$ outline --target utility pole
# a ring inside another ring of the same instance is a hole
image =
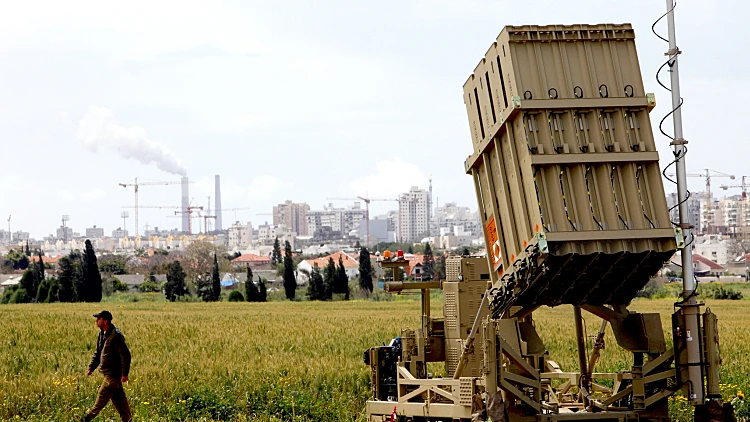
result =
[[[686,164],[685,159],[687,141],[683,138],[683,133],[681,109],[682,102],[680,93],[679,76],[679,56],[682,52],[677,48],[674,12],[674,0],[666,0],[668,29],[669,49],[667,53],[670,73],[674,137],[672,144],[676,158],[676,165],[680,226],[686,239],[691,239],[687,200],[688,196]],[[696,287],[691,246],[688,241],[681,253],[683,276],[683,301],[681,305],[685,320],[686,335],[691,341],[686,341],[687,353],[688,377],[685,381],[692,387],[688,399],[692,405],[704,405],[704,388],[701,362],[702,362],[700,339],[700,305],[697,300],[695,294]]]

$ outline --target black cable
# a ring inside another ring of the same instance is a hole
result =
[[[652,32],[659,38],[664,41],[668,43],[669,41],[670,40],[664,38],[658,34],[655,30],[655,26],[666,16],[675,9],[677,2],[673,0],[672,8],[670,9],[664,14],[656,20],[652,26]]]
[[[663,177],[677,186],[677,181],[671,179],[666,173],[667,169],[678,162],[679,160],[684,159],[687,153],[687,146],[683,144],[683,148],[673,152],[674,159],[666,166],[662,172]],[[672,89],[668,87],[661,81],[660,76],[662,69],[666,66],[672,67],[675,62],[676,55],[668,57],[666,61],[660,66],[656,73],[655,78],[658,84],[663,88],[671,93]],[[675,141],[675,137],[666,133],[663,128],[663,123],[679,109],[684,105],[684,98],[680,97],[680,103],[662,118],[658,126],[662,135]],[[652,26],[652,31],[657,37],[665,42],[669,43],[669,40],[658,34],[655,29],[656,25],[666,16],[676,8],[677,2],[673,0],[672,7],[655,21]],[[668,209],[670,212],[684,203],[691,197],[691,193],[688,189],[686,198]],[[690,241],[686,243],[686,247],[690,245],[693,241],[694,235],[690,233],[691,237]],[[673,226],[679,226],[679,224],[670,220]]]

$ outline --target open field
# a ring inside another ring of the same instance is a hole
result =
[[[363,302],[175,303],[151,302],[94,304],[0,305],[0,420],[66,420],[92,404],[101,378],[98,374],[86,378],[85,369],[93,349],[97,332],[91,314],[105,306],[114,313],[114,322],[125,334],[134,358],[127,391],[136,420],[320,420],[341,421],[362,419],[364,403],[370,393],[367,369],[361,361],[364,349],[387,342],[403,327],[418,327],[419,301]],[[710,308],[719,315],[723,357],[722,380],[734,394],[737,389],[749,391],[750,316],[745,309],[747,301],[709,301]],[[571,307],[564,306],[535,313],[538,330],[553,357],[563,368],[576,369],[575,345]],[[629,366],[629,355],[618,350],[609,331],[600,370],[614,370]],[[635,301],[631,309],[646,312],[660,312],[668,334],[672,304],[670,300]],[[598,319],[585,313],[589,335],[597,331]],[[102,413],[103,419],[116,420],[111,405]],[[439,314],[441,304],[435,301],[432,305]]]

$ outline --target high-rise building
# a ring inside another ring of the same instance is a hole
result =
[[[429,193],[425,190],[412,186],[409,192],[402,194],[399,199],[399,206],[397,234],[399,242],[419,242],[424,236],[428,236],[429,202]]]
[[[6,243],[6,244],[11,242],[11,232],[0,229],[0,243]]]
[[[693,226],[694,233],[700,233],[706,230],[706,222],[701,220],[706,220],[705,211],[705,193],[701,192],[693,192],[686,202],[688,213],[688,223]],[[679,207],[676,206],[678,202],[677,193],[669,193],[666,197],[668,207],[671,209],[670,214],[670,218],[672,222],[679,222]]]
[[[283,203],[273,207],[273,224],[278,226],[282,225],[299,236],[305,236],[309,235],[309,231],[307,219],[307,214],[310,209],[309,205],[305,203],[294,203],[288,200]]]
[[[331,203],[322,210],[307,211],[307,225],[309,235],[315,236],[325,227],[327,231],[334,232],[338,232],[342,237],[355,230],[359,231],[361,222],[366,219],[366,210],[362,208],[360,202],[355,202],[353,205],[345,208],[335,208]],[[361,235],[365,235],[364,231]]]
[[[93,228],[87,228],[86,231],[86,237],[89,238],[103,238],[104,236],[104,229],[100,228],[95,225],[94,224]]]

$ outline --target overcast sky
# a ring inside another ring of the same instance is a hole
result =
[[[443,1],[238,1],[234,2],[158,1],[2,1],[0,16],[0,225],[7,230],[6,216],[12,215],[11,230],[24,229],[38,239],[59,227],[61,214],[70,214],[70,226],[82,233],[94,223],[109,233],[122,224],[120,207],[134,204],[132,188],[124,189],[117,184],[134,180],[177,180],[183,172],[196,182],[190,187],[194,205],[206,205],[216,173],[222,176],[223,208],[246,207],[250,210],[223,213],[225,227],[235,219],[263,223],[274,204],[290,199],[321,210],[328,197],[392,197],[414,185],[425,188],[431,175],[436,199],[442,204],[451,200],[476,209],[473,185],[463,171],[463,160],[472,151],[461,86],[504,25],[598,23],[633,23],[646,91],[656,93],[658,106],[651,114],[654,127],[669,108],[669,95],[656,84],[654,75],[668,46],[651,34],[651,25],[665,10],[665,2],[638,0],[627,2],[525,0],[521,2]],[[741,175],[748,172],[748,72],[746,18],[749,7],[738,1],[716,2],[681,2],[677,8],[677,39],[681,51],[681,75],[689,170],[708,168]],[[179,206],[179,186],[141,187],[140,204]],[[178,227],[180,220],[168,217],[172,210],[141,210],[141,226]],[[671,161],[667,138],[658,137],[663,165]],[[396,203],[373,203],[373,214],[395,207]],[[691,179],[691,188],[702,191],[703,180]],[[715,179],[716,188],[728,179]]]

